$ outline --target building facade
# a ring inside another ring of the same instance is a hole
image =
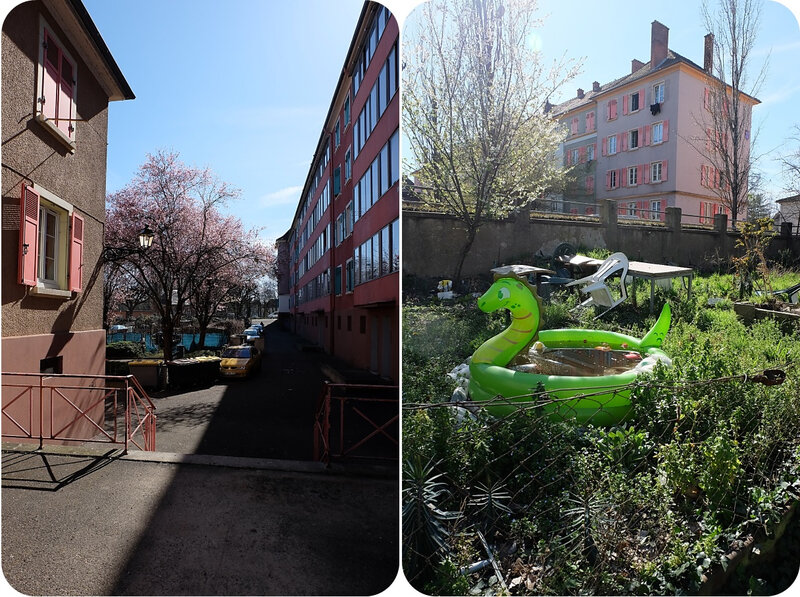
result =
[[[288,322],[293,331],[357,368],[365,369],[396,382],[399,376],[399,105],[398,24],[389,11],[377,3],[365,2],[323,128],[290,230],[278,242],[278,264],[284,269],[278,280],[280,317]]]
[[[568,136],[563,145],[563,162],[574,169],[572,181],[557,210],[580,215],[596,214],[596,204],[606,198],[617,202],[619,219],[664,220],[666,207],[681,207],[685,224],[712,224],[715,213],[730,213],[719,197],[724,180],[710,158],[714,146],[713,103],[710,99],[720,82],[712,76],[713,36],[707,35],[704,42],[704,67],[699,66],[668,48],[668,27],[654,20],[651,30],[651,55],[648,63],[633,59],[629,74],[604,85],[594,82],[591,91],[578,90],[576,97],[552,108],[552,113],[566,126]],[[760,102],[756,99],[740,93],[745,116],[745,139],[749,147],[752,107]]]
[[[108,102],[135,98],[129,86],[80,0],[38,0],[17,5],[8,15],[2,27],[2,265],[2,372],[105,374],[105,332],[103,328],[102,258],[105,209]]]

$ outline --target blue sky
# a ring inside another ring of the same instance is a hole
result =
[[[539,15],[544,21],[531,41],[541,52],[546,63],[565,55],[570,58],[583,60],[582,72],[565,87],[562,101],[574,96],[578,88],[589,90],[595,80],[603,84],[629,73],[632,58],[636,58],[646,63],[650,57],[651,21],[658,20],[669,28],[669,48],[702,66],[705,30],[700,11],[701,2],[694,0],[673,0],[637,4],[624,0],[587,1],[583,0],[538,0]],[[786,151],[786,144],[793,125],[800,124],[800,67],[800,29],[796,15],[800,15],[800,0],[783,0],[783,4],[772,0],[764,0],[760,33],[752,59],[757,67],[769,55],[768,76],[756,96],[763,102],[755,108],[753,130],[761,129],[752,154],[761,156],[755,167],[762,172],[766,194],[774,200],[786,196],[780,166],[776,159],[780,151]],[[710,7],[716,6],[716,0],[709,0]]]
[[[362,5],[361,0],[304,0],[292,2],[249,0],[83,0],[89,12],[135,94],[137,99],[110,104],[107,190],[111,193],[129,182],[148,154],[161,149],[177,151],[186,164],[202,167],[209,166],[221,179],[242,190],[242,199],[231,204],[229,211],[239,216],[247,227],[263,228],[262,237],[272,240],[288,231]]]

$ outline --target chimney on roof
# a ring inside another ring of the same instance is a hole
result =
[[[667,57],[668,51],[668,39],[669,29],[658,21],[653,21],[651,28],[651,68],[655,68]]]
[[[713,57],[714,41],[714,37],[713,33],[708,33],[704,39],[704,69],[707,73],[712,74],[713,68]]]
[[[553,106],[549,100],[550,99],[547,99],[545,104],[544,109],[545,114],[549,113],[552,110]]]
[[[636,72],[644,66],[644,63],[643,63],[637,59],[633,59],[631,62],[631,74],[635,73]]]
[[[583,99],[585,95],[585,93],[583,89],[579,88],[577,90],[577,96],[579,99]]]
[[[600,86],[599,82],[595,81],[593,82],[593,86],[592,88],[593,92],[599,92],[600,90]]]

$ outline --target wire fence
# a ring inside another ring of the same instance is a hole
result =
[[[476,404],[457,391],[452,402],[408,403],[403,404],[403,536],[405,573],[415,587],[430,594],[661,594],[697,591],[714,576],[726,575],[729,557],[751,537],[773,530],[791,502],[800,498],[800,388],[793,363],[777,369],[686,381],[673,379],[667,369],[657,368],[654,376],[617,390],[631,394],[631,410],[625,422],[612,428],[576,423],[551,415],[557,400],[544,391]],[[508,405],[514,406],[507,415],[490,415]],[[604,402],[596,401],[599,414]]]

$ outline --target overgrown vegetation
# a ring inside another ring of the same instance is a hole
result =
[[[737,280],[728,273],[695,278],[691,301],[677,280],[671,289],[658,289],[657,303],[671,302],[674,320],[662,348],[674,359],[672,368],[659,368],[633,390],[633,415],[623,426],[604,428],[552,421],[530,408],[504,419],[493,419],[479,408],[450,403],[456,383],[446,375],[487,339],[507,326],[506,314],[482,314],[470,295],[445,306],[434,300],[406,301],[403,313],[403,338],[404,562],[405,573],[416,588],[428,594],[658,594],[697,593],[705,573],[728,564],[724,555],[740,547],[747,536],[772,532],[791,501],[800,496],[800,328],[763,319],[747,326],[735,316],[731,304],[738,296]],[[578,299],[570,294],[544,306],[543,327],[607,327],[639,336],[655,321],[644,305],[634,308],[628,301],[600,320],[590,322],[591,312],[574,318],[568,310]],[[751,381],[758,372],[777,368],[786,372],[784,384],[769,386]],[[770,273],[774,288],[800,281],[800,273],[774,269]],[[407,521],[406,512],[417,512],[417,522]],[[502,580],[493,572],[492,559],[500,568]]]

